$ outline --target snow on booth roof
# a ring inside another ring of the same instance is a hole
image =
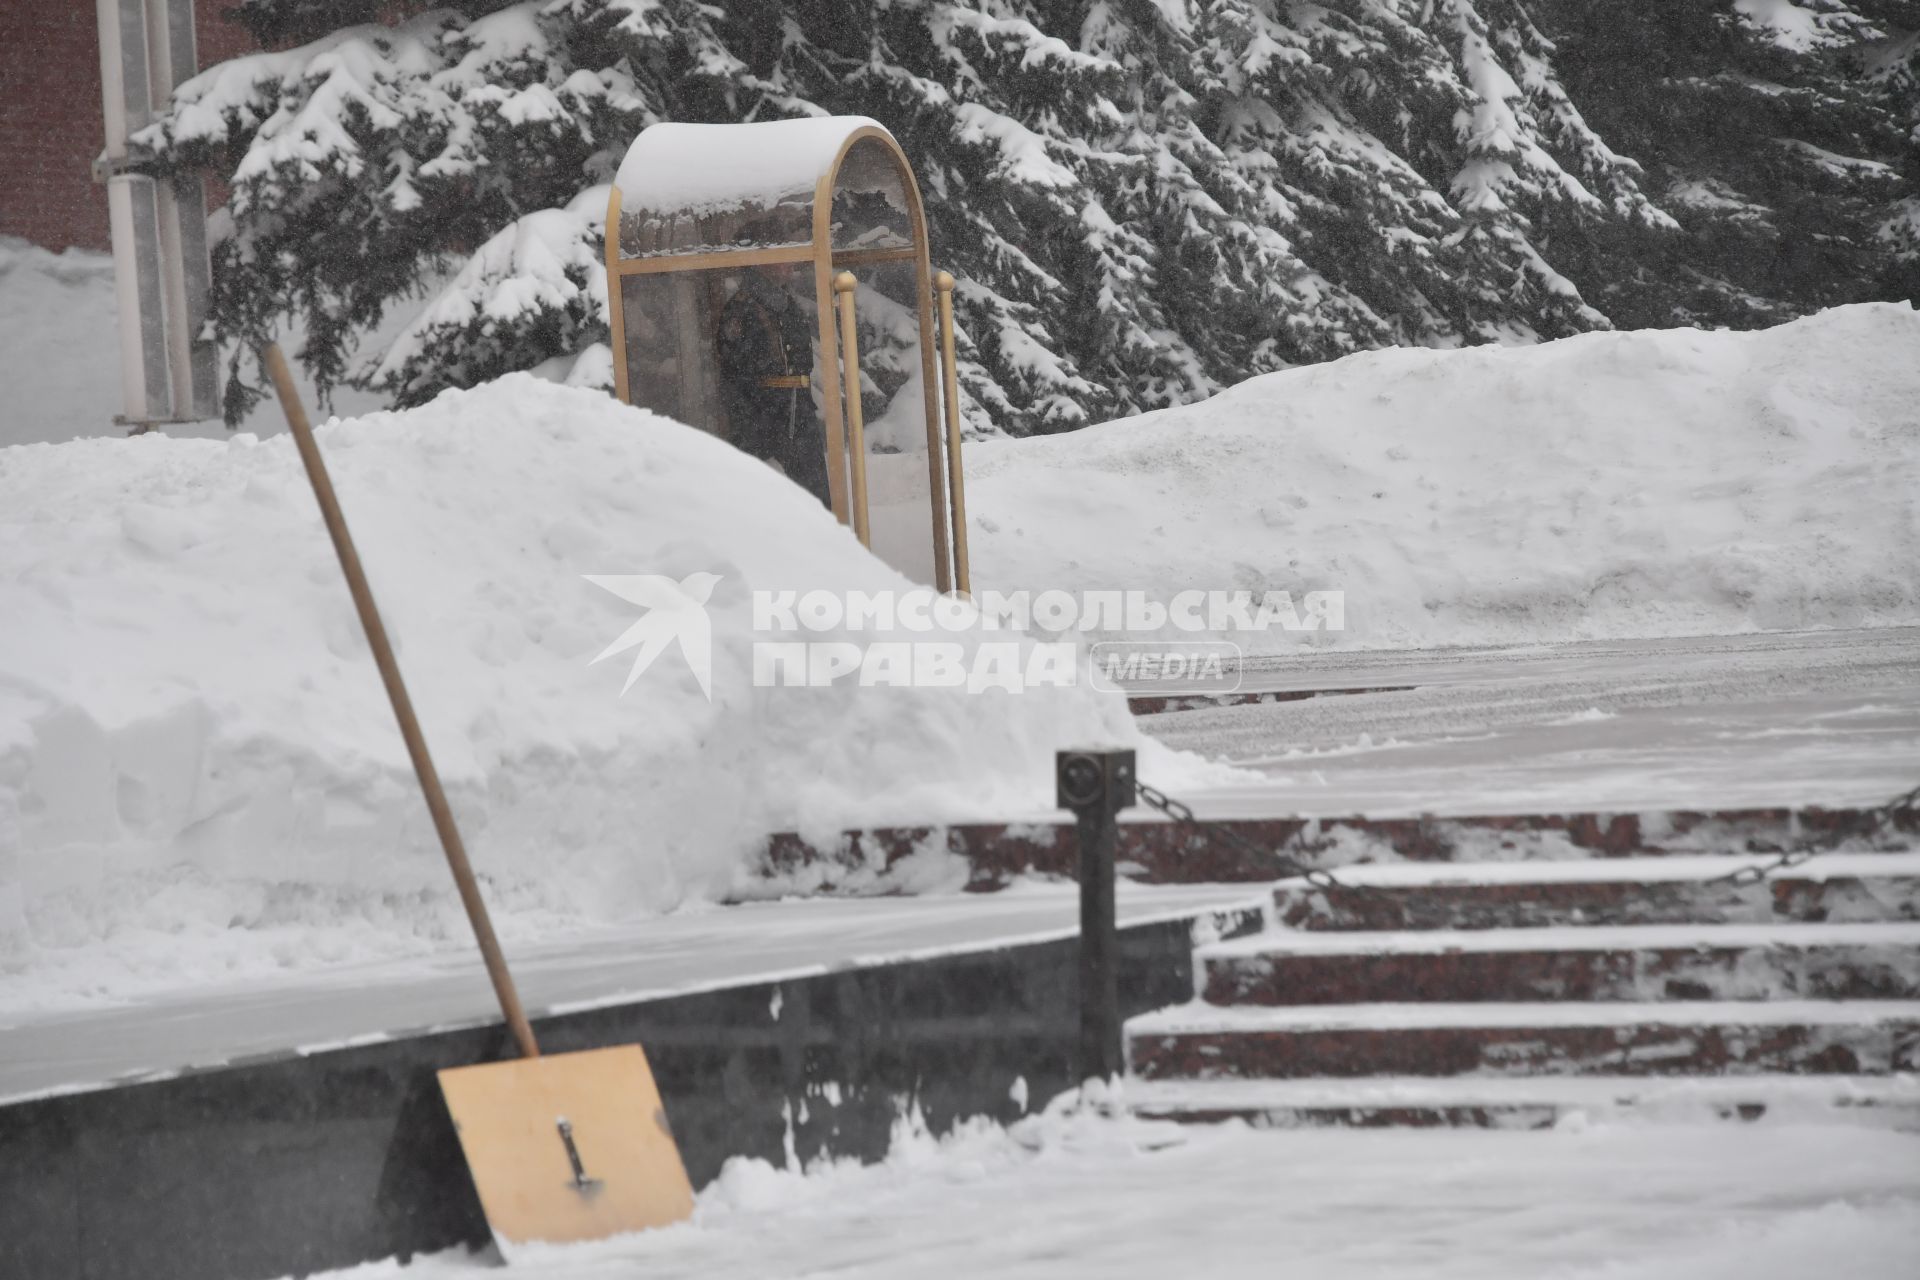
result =
[[[844,146],[864,128],[880,135],[869,144],[854,143],[836,179],[836,196],[844,190],[890,193],[901,189],[903,162],[889,132],[873,118],[834,116],[737,124],[658,123],[644,130],[630,147],[614,180],[620,203],[620,255],[626,258],[810,243],[816,184],[831,171]]]

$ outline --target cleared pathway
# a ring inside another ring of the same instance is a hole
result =
[[[1203,814],[1218,816],[1456,814],[1873,805],[1920,783],[1920,627],[1538,646],[1523,649],[1323,654],[1259,660],[1250,665],[1243,692],[1412,687],[1290,701],[1170,712],[1142,717],[1143,728],[1171,746],[1229,760],[1260,777],[1194,797]]]

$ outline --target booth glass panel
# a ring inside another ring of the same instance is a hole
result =
[[[937,580],[935,523],[938,516],[931,488],[926,386],[921,335],[918,266],[912,259],[854,268],[859,285],[855,297],[862,376],[869,542],[876,555],[917,582]]]
[[[809,197],[787,199],[770,206],[744,205],[718,211],[654,210],[643,208],[621,212],[619,256],[629,259],[678,254],[692,254],[748,248],[803,246],[812,243],[813,200]]]
[[[907,181],[895,152],[878,138],[868,137],[855,142],[844,158],[834,185],[831,214],[833,251],[908,249],[915,244],[914,219],[907,193]]]
[[[698,356],[702,348],[701,299],[692,279],[666,273],[621,277],[622,320],[629,398],[633,404],[710,431],[718,429],[714,419],[716,396],[709,371]]]
[[[810,268],[805,264],[626,274],[621,278],[622,314],[630,402],[707,431],[772,464],[830,506],[815,292]]]

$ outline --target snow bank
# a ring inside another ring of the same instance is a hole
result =
[[[1051,752],[1075,740],[1137,741],[1121,700],[1083,688],[1006,693],[894,688],[754,688],[750,590],[906,587],[804,492],[721,441],[587,392],[517,376],[410,411],[334,423],[320,434],[441,770],[508,937],[697,900],[724,892],[767,832],[1050,808]],[[397,732],[290,440],[136,438],[0,449],[0,1006],[458,943],[464,930]],[[671,648],[621,697],[631,655],[587,665],[642,613],[583,574],[712,574],[712,703]],[[1146,743],[1164,777],[1203,767]]]
[[[0,237],[0,385],[7,389],[0,407],[0,446],[68,439],[86,435],[123,434],[112,420],[121,410],[114,275],[111,256],[74,249],[57,255],[14,237]]]
[[[966,457],[975,588],[1138,588],[1166,598],[1184,589],[1345,590],[1345,632],[1269,632],[1253,646],[1274,649],[1309,642],[1365,647],[1424,646],[1908,623],[1920,619],[1920,315],[1902,304],[1847,306],[1763,332],[1646,331],[1590,334],[1533,347],[1379,351],[1254,379],[1205,402],[1062,436],[968,444]]]
[[[0,446],[127,434],[115,418],[123,412],[116,294],[112,255],[74,248],[55,254],[22,239],[0,236],[0,388]],[[359,340],[359,350],[383,351],[412,313],[398,307]],[[338,387],[332,405],[341,414],[372,413],[387,404],[386,398],[350,387]],[[247,416],[242,429],[265,435],[285,430],[277,406],[270,399]],[[169,436],[226,439],[228,430],[220,420],[166,424],[163,429]],[[281,341],[290,352],[299,350],[304,330],[291,325]],[[295,376],[311,404],[314,395],[310,377],[296,361]],[[422,285],[431,293],[441,282],[430,277]],[[225,378],[226,353],[220,367]]]

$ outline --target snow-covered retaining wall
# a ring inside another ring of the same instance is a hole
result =
[[[1058,436],[970,444],[966,450],[975,588],[1137,590],[1165,602],[1185,590],[1343,590],[1345,629],[1236,635],[1256,651],[1326,643],[1365,647],[1435,646],[1920,622],[1920,314],[1905,304],[1847,306],[1763,332],[1643,331],[1590,334],[1532,347],[1378,351],[1254,379],[1207,401]]]
[[[719,440],[588,392],[517,376],[413,410],[337,423],[319,433],[458,817],[508,938],[712,898],[727,891],[771,832],[1026,814],[1051,807],[1052,752],[1081,740],[1140,744],[1161,776],[1195,777],[1196,762],[1140,741],[1121,697],[1084,687],[969,693],[963,688],[757,688],[753,676],[753,590],[908,588],[803,491]],[[466,930],[346,589],[290,439],[174,440],[159,436],[0,448],[0,1007],[60,1003],[464,943]],[[633,652],[588,665],[643,612],[582,575],[719,575],[711,595],[712,701],[673,645],[621,696]],[[964,883],[967,869],[934,858],[922,881]],[[939,636],[977,645],[978,631]]]

